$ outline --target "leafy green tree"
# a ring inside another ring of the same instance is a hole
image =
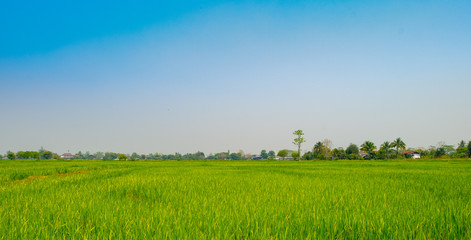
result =
[[[375,153],[374,152],[376,149],[376,147],[374,143],[370,141],[365,141],[361,146],[361,150],[367,153],[368,155],[368,159],[371,159],[375,157]]]
[[[346,158],[345,154],[346,156],[345,150],[341,148],[334,148],[332,151],[332,156],[336,159],[344,159]]]
[[[119,160],[122,161],[126,161],[127,160],[127,156],[124,154],[119,154],[118,157]]]
[[[38,152],[39,152],[40,156],[42,154],[45,149],[41,146],[41,147]]]
[[[404,149],[406,148],[406,144],[403,142],[401,138],[398,138],[394,140],[391,144],[392,149],[393,148],[396,148],[396,158],[398,158],[399,149],[405,150]]]
[[[323,153],[324,149],[324,145],[323,143],[319,141],[319,142],[316,143],[313,148],[313,153],[315,156],[320,155]]]
[[[9,151],[7,154],[7,158],[11,160],[17,159],[16,158],[16,157],[15,153]]]
[[[376,147],[374,143],[370,141],[365,141],[361,146],[361,150],[365,152],[370,153],[374,151],[375,149],[376,151]]]
[[[437,148],[434,154],[435,158],[438,158],[443,156],[446,155],[446,151],[444,147],[442,145],[441,147],[437,147]]]
[[[389,152],[392,147],[391,148],[391,143],[389,141],[385,141],[380,147],[380,151],[384,152],[386,156],[386,159],[389,159]]]
[[[359,155],[359,149],[357,145],[352,143],[346,148],[345,152],[346,154],[346,158],[350,160],[354,160],[361,159],[361,157]]]
[[[53,153],[52,152],[47,150],[43,150],[40,156],[42,160],[43,159],[52,159],[53,155]]]
[[[242,158],[242,156],[240,152],[238,153],[231,153],[230,155],[230,159],[233,160],[241,160]]]
[[[276,155],[274,151],[272,150],[271,149],[268,153],[268,157],[269,159],[273,159],[275,156]]]
[[[203,152],[199,151],[194,154],[197,160],[201,160],[205,159],[205,154]]]
[[[26,153],[23,151],[18,151],[16,154],[16,158],[19,159],[26,159]]]
[[[139,155],[135,152],[134,151],[131,155],[131,159],[134,160],[139,159]]]
[[[260,154],[261,158],[263,159],[267,159],[268,158],[268,154],[266,150],[262,150]]]
[[[278,156],[284,159],[285,158],[288,156],[288,151],[286,150],[280,150],[279,152],[278,150],[277,156]]]
[[[453,145],[443,145],[443,149],[444,148],[446,154],[449,155],[453,154],[455,151],[455,149]]]
[[[103,157],[103,160],[116,160],[114,159],[118,158],[118,154],[116,153],[110,152],[106,152]]]
[[[456,149],[456,152],[453,157],[459,158],[463,158],[467,157],[467,152],[468,150],[465,142],[462,140],[458,145]]]
[[[349,154],[354,154],[358,155],[359,153],[359,149],[357,145],[356,144],[352,144],[352,142],[346,149],[346,151],[345,149],[346,154],[351,155]]]
[[[330,158],[331,153],[331,149],[330,148],[332,145],[331,141],[327,139],[325,139],[321,142],[317,142],[314,146],[312,152],[313,157],[319,159],[326,159]]]
[[[26,153],[27,159],[40,159],[40,153],[35,151],[27,151]]]
[[[303,154],[302,158],[305,160],[312,160],[314,157],[313,153],[310,151],[306,152],[308,153]]]
[[[293,159],[298,159],[299,161],[300,157],[299,152],[292,152],[291,157],[292,155]]]
[[[305,142],[305,139],[302,137],[304,134],[302,130],[297,130],[292,133],[296,136],[296,137],[293,142],[298,148],[297,155],[297,159],[299,162],[300,158],[300,152],[301,144]]]

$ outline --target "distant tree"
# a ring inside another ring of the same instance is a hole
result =
[[[116,160],[114,159],[118,158],[118,154],[116,153],[110,152],[106,152],[103,157],[103,160]]]
[[[312,153],[313,157],[313,158],[322,159],[326,159],[330,157],[330,147],[328,146],[331,146],[330,140],[327,139],[322,142],[318,142],[314,145]]]
[[[127,156],[124,154],[119,154],[118,157],[119,160],[122,161],[126,161],[127,160]]]
[[[231,153],[230,155],[230,159],[233,160],[241,160],[242,158],[242,156],[240,152],[236,153]]]
[[[16,158],[16,157],[15,153],[9,151],[7,154],[7,158],[11,160],[17,159]]]
[[[403,149],[403,151],[406,147],[406,144],[403,142],[401,138],[399,138],[395,139],[391,144],[391,147],[394,148],[396,148],[396,158],[398,158],[399,149]]]
[[[312,160],[314,157],[313,153],[311,151],[307,151],[309,152],[303,154],[302,159],[307,160]]]
[[[274,151],[272,150],[271,149],[268,153],[269,159],[273,159],[275,156],[276,155]]]
[[[292,152],[291,157],[292,155],[293,159],[298,159],[299,161],[300,157],[299,152]]]
[[[334,157],[336,159],[345,159],[346,155],[345,150],[341,148],[335,148],[331,151],[332,153],[332,157]]]
[[[99,159],[99,160],[103,159],[104,155],[103,152],[96,152],[95,155],[95,159]]]
[[[469,141],[467,145],[467,157],[470,158],[471,158],[471,141]]]
[[[467,157],[467,151],[468,151],[465,141],[462,140],[458,145],[456,149],[456,154],[455,152],[454,157],[459,158],[463,158]]]
[[[288,156],[288,151],[286,150],[280,150],[279,152],[278,150],[277,156],[278,156],[284,159],[284,158]]]
[[[22,151],[18,151],[16,154],[16,158],[19,159],[26,159],[26,152]]]
[[[447,154],[446,153],[446,152],[444,147],[442,145],[441,147],[437,147],[435,152],[434,155],[437,158],[441,157]]]
[[[450,155],[454,153],[455,153],[455,149],[453,145],[443,145],[444,151],[445,149],[445,154]]]
[[[365,141],[361,146],[361,150],[367,153],[368,155],[368,159],[371,159],[375,157],[375,153],[374,152],[376,149],[376,147],[374,143],[370,141]]]
[[[76,153],[74,158],[77,159],[85,159],[85,158],[84,154],[80,151],[77,153]]]
[[[40,159],[40,153],[35,151],[27,151],[28,159]]]
[[[42,158],[40,159],[52,159],[53,155],[53,153],[52,152],[47,150],[43,150],[40,157]]]
[[[134,160],[139,159],[139,155],[135,152],[134,151],[131,155],[131,160]]]
[[[38,152],[39,152],[40,156],[42,154],[45,149],[41,146],[41,147]]]
[[[261,158],[263,159],[267,159],[268,158],[268,154],[266,150],[262,150],[260,154]]]
[[[374,151],[375,149],[376,151],[376,147],[374,143],[370,141],[365,141],[361,146],[361,150],[365,152],[370,153]]]
[[[391,143],[389,141],[385,141],[380,147],[380,151],[384,152],[387,160],[388,158],[389,160],[389,152],[392,147],[391,148]]]
[[[313,153],[314,155],[318,155],[322,154],[324,148],[324,144],[323,143],[319,141],[319,142],[316,143],[313,148]]]
[[[304,134],[302,130],[297,130],[292,133],[296,136],[296,137],[293,142],[298,148],[297,155],[297,159],[299,162],[300,158],[300,152],[301,144],[305,142],[305,139],[302,137]]]
[[[145,160],[146,159],[146,155],[145,154],[141,154],[140,157],[141,160]]]
[[[196,160],[200,160],[205,159],[205,154],[203,152],[199,151],[194,154]]]
[[[346,148],[345,153],[349,155],[351,154],[355,154],[358,155],[359,153],[359,149],[357,145],[356,144],[352,144],[352,143]]]

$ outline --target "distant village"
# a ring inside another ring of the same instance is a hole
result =
[[[426,149],[422,148],[407,148],[404,142],[399,138],[392,142],[385,142],[379,146],[379,150],[371,141],[366,141],[361,145],[351,144],[345,148],[340,147],[336,148],[331,148],[332,144],[330,140],[326,139],[315,144],[310,151],[306,151],[299,155],[295,150],[284,149],[277,152],[264,150],[257,154],[247,154],[243,151],[233,152],[228,151],[208,154],[201,152],[181,154],[180,153],[170,154],[153,153],[145,154],[132,153],[132,154],[109,152],[100,152],[92,153],[88,152],[66,153],[59,154],[42,148],[37,151],[19,151],[15,153],[10,151],[0,157],[5,160],[26,159],[31,159],[82,160],[343,160],[371,160],[394,159],[417,159],[456,158],[471,158],[471,142],[460,141],[456,146],[440,143],[435,146],[431,146]]]

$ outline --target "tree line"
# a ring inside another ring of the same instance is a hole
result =
[[[93,153],[80,151],[74,154],[60,155],[51,151],[42,148],[37,151],[18,151],[16,153],[9,151],[3,157],[0,153],[0,158],[13,160],[16,159],[65,159],[98,160],[253,160],[272,160],[276,159],[283,160],[288,160],[292,159],[301,160],[355,160],[394,159],[410,158],[412,155],[407,152],[419,153],[421,158],[431,159],[436,158],[471,158],[471,141],[466,142],[463,140],[458,143],[456,147],[441,142],[426,149],[422,148],[406,148],[406,144],[401,138],[397,138],[392,141],[386,141],[377,147],[372,141],[365,141],[359,146],[352,143],[345,148],[339,147],[333,149],[331,141],[327,139],[316,142],[310,150],[301,154],[301,146],[305,142],[302,130],[297,130],[292,133],[296,136],[293,142],[297,149],[295,150],[284,149],[280,150],[276,153],[272,150],[263,150],[258,154],[246,154],[241,150],[232,153],[229,151],[206,155],[200,151],[193,153],[179,154],[181,153],[167,154],[156,153],[144,154],[139,154],[135,152],[131,154],[127,154],[111,152],[99,152]]]
[[[466,143],[463,139],[458,143],[456,148],[452,145],[447,145],[443,142],[439,142],[436,146],[431,146],[427,149],[421,148],[406,148],[406,144],[401,138],[397,138],[392,141],[385,141],[378,147],[372,141],[366,141],[359,146],[352,143],[345,149],[341,147],[337,148],[332,148],[332,142],[327,139],[315,143],[312,149],[301,156],[300,149],[301,143],[305,142],[303,136],[304,134],[302,130],[297,130],[292,133],[295,137],[293,143],[298,148],[298,152],[292,152],[291,154],[293,158],[300,160],[300,159],[309,160],[315,159],[324,160],[338,160],[343,159],[356,160],[367,159],[365,160],[382,159],[395,159],[408,158],[412,157],[412,152],[420,154],[420,158],[471,158],[471,140]],[[286,156],[287,154],[286,149],[284,152],[278,153],[278,155]]]

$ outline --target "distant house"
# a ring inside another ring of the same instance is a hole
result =
[[[73,157],[74,156],[70,153],[65,153],[60,156],[62,160],[63,159],[72,159]]]
[[[402,153],[408,158],[416,159],[420,159],[420,153],[415,151],[406,151]]]
[[[369,154],[365,152],[359,152],[359,156],[365,159],[367,159],[369,156]]]

